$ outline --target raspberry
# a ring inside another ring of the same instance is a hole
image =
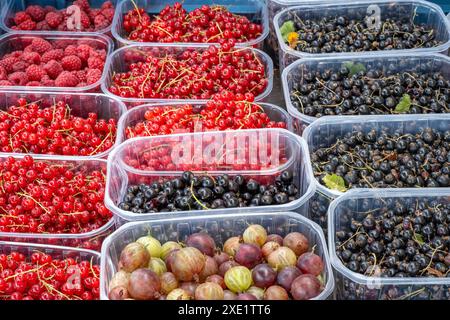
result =
[[[23,86],[28,82],[28,78],[26,73],[24,72],[14,72],[8,76],[8,80],[15,86]]]
[[[0,87],[3,86],[12,86],[13,84],[8,80],[0,80]]]
[[[101,9],[94,8],[96,9],[91,9],[88,15],[89,15],[89,18],[93,21],[94,19],[97,15],[101,14]]]
[[[44,9],[47,13],[50,12],[55,12],[58,10],[54,7],[49,5],[46,5],[44,8]]]
[[[84,70],[80,70],[78,71],[73,71],[72,73],[82,82],[86,82],[87,80],[87,76],[85,71]]]
[[[8,74],[6,70],[3,66],[0,66],[0,80],[4,80],[7,79]]]
[[[56,79],[55,81],[55,85],[58,87],[75,87],[79,82],[78,78],[68,71],[63,71]]]
[[[81,59],[77,56],[75,55],[71,55],[69,56],[63,57],[62,61],[61,59],[63,69],[69,71],[73,71],[80,70],[82,65]]]
[[[19,25],[24,22],[27,21],[31,20],[31,19],[30,15],[23,11],[20,11],[16,13],[14,17],[14,23],[17,25]]]
[[[91,22],[87,13],[83,11],[81,11],[80,20],[82,28],[82,30],[85,30],[91,27]]]
[[[110,22],[113,20],[115,12],[114,8],[106,8],[101,11],[102,15]]]
[[[74,55],[76,56],[78,52],[77,47],[74,46],[74,45],[71,45],[67,46],[64,50],[64,54],[67,56]]]
[[[109,26],[110,22],[102,15],[97,15],[94,20],[94,23],[95,27],[97,30],[105,28]]]
[[[48,31],[52,29],[51,28],[45,20],[41,21],[36,24],[36,30],[44,31]]]
[[[41,38],[34,38],[31,44],[31,48],[35,51],[41,54],[42,54],[53,49],[53,46],[47,41]]]
[[[87,83],[89,84],[93,84],[100,80],[101,76],[102,76],[102,72],[100,70],[96,69],[92,69],[87,72]]]
[[[26,73],[30,81],[40,81],[42,78],[46,73],[42,67],[37,65],[31,65],[26,69]]]
[[[0,66],[4,67],[5,69],[8,73],[12,72],[14,64],[20,60],[14,57],[7,57],[0,60]]]
[[[27,20],[19,24],[18,27],[19,30],[35,30],[36,26],[36,24],[35,22],[31,20]]]
[[[45,20],[51,28],[56,28],[64,21],[64,17],[62,13],[57,11],[55,12],[48,12],[45,17]]]
[[[25,11],[30,15],[35,22],[38,22],[44,20],[46,13],[44,9],[41,6],[37,5],[29,5]]]
[[[30,86],[37,87],[42,85],[41,82],[37,81],[31,81],[27,83],[26,86]]]
[[[28,63],[24,61],[19,61],[15,63],[12,68],[12,72],[23,71],[29,66],[29,63]]]
[[[27,52],[22,55],[22,60],[30,63],[39,65],[41,62],[41,56],[36,52]]]
[[[91,52],[92,48],[88,45],[84,44],[82,44],[77,47],[77,55],[82,61],[86,61],[89,59]]]
[[[112,8],[114,8],[113,3],[110,1],[107,1],[103,2],[103,3],[101,7],[102,10]]]
[[[87,84],[84,82],[80,82],[79,85],[78,83],[76,87],[85,87]]]
[[[64,56],[64,51],[61,49],[53,49],[43,54],[41,58],[42,62],[45,63],[49,62],[51,60],[57,60],[57,61],[61,60]]]
[[[4,58],[8,56],[8,57],[12,57],[19,58],[23,55],[24,51],[18,50],[16,51],[14,51],[9,54],[5,55]]]
[[[42,80],[41,81],[42,86],[49,87],[53,87],[55,86],[55,82],[54,80],[44,76]]]
[[[88,60],[88,67],[92,69],[96,69],[103,70],[104,66],[104,61],[102,59],[94,57],[90,57]]]
[[[73,5],[75,5],[79,6],[81,10],[88,12],[89,12],[90,8],[90,5],[88,0],[77,0],[73,2]]]
[[[50,78],[55,79],[63,72],[63,70],[62,66],[58,62],[54,60],[51,60],[44,65],[44,69],[47,73]]]

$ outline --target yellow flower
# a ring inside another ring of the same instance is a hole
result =
[[[288,42],[291,47],[295,46],[298,40],[298,33],[294,32],[290,32],[287,36],[287,38]]]

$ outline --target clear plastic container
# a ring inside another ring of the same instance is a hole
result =
[[[42,38],[52,43],[57,42],[59,47],[64,48],[70,45],[74,45],[87,44],[96,49],[106,51],[106,55],[109,56],[113,49],[113,41],[108,37],[98,33],[78,33],[74,35],[60,34],[57,32],[43,32],[38,34],[28,33],[8,33],[0,37],[0,59],[6,54],[18,50],[23,50],[23,48],[30,44],[33,38]],[[100,84],[105,81],[106,72],[104,71],[101,78],[95,83],[81,87],[65,87],[25,86],[0,86],[0,90],[15,90],[31,92],[40,91],[65,92],[100,92]]]
[[[78,116],[87,117],[90,112],[97,113],[99,119],[115,119],[118,125],[120,117],[127,111],[125,105],[117,98],[102,94],[84,93],[66,93],[10,91],[0,91],[0,110],[4,111],[12,105],[14,105],[19,98],[25,98],[31,101],[40,101],[40,106],[47,107],[52,106],[55,101],[63,100],[71,107],[71,115]],[[116,135],[115,143],[112,148],[103,152],[82,158],[106,158],[111,150],[121,142]],[[39,154],[26,153],[43,158],[53,158],[53,155]],[[19,153],[0,153],[2,155],[26,155]],[[57,155],[62,158],[68,157],[63,155]]]
[[[237,45],[242,46],[249,46],[262,49],[264,40],[269,33],[269,22],[267,8],[263,0],[227,0],[218,2],[213,0],[191,0],[183,3],[183,7],[189,12],[204,5],[219,5],[227,7],[232,13],[246,16],[252,22],[263,25],[263,31],[261,35],[255,39],[246,42],[242,42]],[[119,47],[134,44],[141,44],[141,42],[132,41],[127,39],[127,34],[123,28],[123,17],[128,11],[135,8],[132,2],[128,0],[123,0],[118,4],[112,26],[112,35],[116,40]],[[171,5],[181,1],[173,0],[165,1],[163,0],[149,1],[137,0],[136,3],[138,7],[143,8],[152,15],[158,14],[167,5]],[[170,44],[164,44],[169,46],[174,45],[188,45],[193,43],[174,43]]]
[[[187,103],[179,102],[177,103],[172,103],[168,104],[164,103],[154,104],[149,104],[135,107],[127,111],[120,120],[118,126],[117,137],[118,141],[122,142],[127,140],[125,131],[127,127],[133,126],[137,123],[145,120],[144,116],[146,111],[153,108],[163,106],[168,106],[173,107],[186,105]],[[291,131],[293,130],[292,119],[288,113],[283,109],[275,105],[267,103],[258,103],[262,108],[264,113],[268,115],[271,120],[278,122],[284,122],[287,126],[287,130]],[[200,111],[207,103],[195,103],[193,106],[194,110]]]
[[[293,117],[295,130],[300,133],[309,125],[319,118],[309,116],[304,114],[293,105],[291,98],[291,92],[295,84],[304,84],[303,75],[307,72],[315,72],[325,70],[331,70],[338,72],[343,64],[350,61],[355,64],[359,63],[365,66],[366,70],[371,69],[379,63],[383,63],[383,68],[378,70],[386,69],[395,66],[393,70],[400,73],[407,72],[421,68],[420,72],[441,72],[444,76],[446,80],[450,80],[450,58],[439,54],[425,54],[421,55],[409,54],[400,54],[395,55],[387,54],[373,55],[368,55],[362,54],[356,57],[350,57],[344,56],[320,58],[306,58],[297,60],[286,68],[282,74],[282,83],[287,109],[290,115]]]
[[[398,132],[403,133],[417,133],[421,128],[430,127],[443,132],[450,129],[450,114],[435,114],[427,115],[417,114],[415,115],[405,115],[393,116],[389,115],[373,116],[329,116],[318,119],[305,129],[303,136],[311,153],[320,148],[332,145],[338,138],[343,136],[349,132],[359,132],[366,133],[373,129],[387,128],[390,133]],[[330,202],[345,193],[330,189],[323,185],[315,178],[313,178],[316,188],[316,193],[310,200],[310,218],[325,228],[327,224],[327,210]]]
[[[107,236],[115,229],[115,219],[112,217],[109,221],[100,228],[86,233],[76,234],[25,233],[0,232],[0,241],[27,242],[52,245],[60,245],[74,247],[91,248],[95,250],[100,251],[102,241]],[[54,156],[50,158],[47,157],[33,156],[36,161],[46,161],[60,165],[75,166],[73,167],[85,166],[90,170],[106,169],[107,165],[106,160],[96,159],[88,159],[80,157],[62,157]],[[7,155],[0,154],[0,162],[2,162],[9,156]],[[14,158],[23,158],[23,156],[18,155],[14,155]]]
[[[129,64],[143,60],[148,53],[158,56],[164,56],[167,54],[178,54],[186,50],[195,50],[202,51],[207,49],[210,45],[199,44],[177,45],[173,45],[169,46],[165,44],[142,44],[138,45],[131,45],[118,49],[108,56],[105,66],[105,70],[101,87],[104,93],[109,95],[113,95],[109,90],[112,80],[112,78],[115,73],[128,71]],[[268,80],[268,84],[264,92],[255,97],[255,101],[261,101],[270,94],[273,86],[273,63],[270,57],[265,53],[257,49],[249,48],[237,50],[253,50],[255,54],[265,66],[265,73]],[[118,97],[129,107],[133,107],[144,104],[163,102],[168,103],[178,102],[191,103],[207,102],[207,100],[201,100],[185,99],[181,100],[138,98],[128,98]],[[130,57],[131,55],[127,52],[133,52],[134,56]]]
[[[258,129],[256,130],[218,131],[135,138],[126,141],[112,151],[108,159],[108,172],[105,196],[105,205],[122,220],[129,221],[157,219],[163,217],[189,214],[203,216],[214,214],[227,214],[235,212],[253,212],[257,210],[263,212],[296,211],[308,217],[308,212],[303,206],[315,191],[312,181],[312,172],[306,144],[302,138],[284,129]],[[185,169],[201,174],[207,174],[211,176],[215,176],[226,173],[232,176],[239,174],[245,177],[251,177],[262,182],[272,182],[283,170],[291,170],[294,176],[294,182],[299,190],[298,199],[285,204],[260,207],[251,207],[152,213],[140,214],[122,210],[118,206],[126,193],[127,185],[142,183],[150,183],[158,180],[176,177],[180,176]],[[149,163],[157,162],[153,170],[147,170]],[[159,152],[157,156],[151,157],[151,151]]]
[[[102,300],[107,300],[109,283],[113,276],[118,271],[117,267],[121,250],[129,243],[135,241],[140,237],[150,234],[161,242],[172,241],[184,241],[190,234],[202,231],[209,233],[214,239],[217,246],[221,247],[228,237],[241,235],[249,224],[260,224],[267,229],[269,233],[276,233],[283,236],[291,232],[301,232],[308,238],[311,246],[315,246],[315,253],[322,257],[324,264],[324,290],[312,300],[324,300],[330,297],[334,289],[334,281],[323,232],[318,225],[303,217],[293,212],[285,212],[275,213],[265,212],[250,215],[240,214],[218,215],[206,217],[189,215],[182,217],[163,219],[153,221],[128,223],[120,228],[105,240],[102,250],[100,285]]]
[[[381,20],[383,20],[383,14],[389,13],[398,17],[408,15],[416,22],[423,22],[433,28],[438,40],[444,42],[440,45],[433,48],[422,48],[402,50],[385,50],[392,54],[400,54],[406,52],[410,52],[418,56],[427,52],[442,53],[446,54],[450,46],[450,22],[446,19],[442,10],[438,5],[422,0],[397,0],[393,1],[379,0],[361,0],[357,1],[350,1],[319,4],[315,5],[304,5],[287,8],[277,14],[274,19],[274,24],[280,48],[279,52],[280,70],[299,58],[315,57],[333,57],[346,55],[349,56],[359,56],[362,52],[347,52],[343,53],[335,52],[331,53],[311,54],[295,50],[289,47],[282,38],[280,30],[281,25],[290,18],[293,14],[297,15],[300,19],[319,19],[326,16],[340,14],[350,19],[358,14],[365,14],[375,5],[379,7],[381,16]],[[393,3],[400,6],[404,12],[398,12],[392,8]],[[373,55],[379,55],[381,51],[368,51],[364,54]]]
[[[12,32],[17,33],[28,33],[39,34],[43,31],[24,31],[11,29],[12,24],[11,22],[14,18],[15,14],[20,11],[24,11],[29,5],[52,6],[59,10],[67,8],[73,4],[74,0],[2,0],[5,4],[3,9],[4,11],[0,13],[0,28],[10,33]],[[105,1],[103,0],[88,0],[92,8],[100,8]],[[81,31],[52,31],[59,34],[70,35],[79,35]],[[108,27],[95,32],[105,34],[110,34],[112,23]],[[108,0],[112,2],[116,8],[118,0]]]
[[[394,207],[397,201],[409,207],[415,206],[417,201],[437,201],[444,204],[449,204],[450,188],[430,188],[425,190],[413,189],[382,190],[378,189],[367,190],[361,189],[351,190],[331,203],[329,210],[328,239],[331,263],[336,272],[336,293],[338,299],[363,300],[450,300],[450,278],[417,277],[413,278],[409,277],[402,278],[367,276],[351,271],[344,265],[336,253],[336,232],[349,230],[349,222],[353,219],[361,222],[369,213],[376,217],[380,215],[379,209]]]

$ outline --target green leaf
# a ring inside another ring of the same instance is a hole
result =
[[[423,236],[419,234],[415,233],[414,232],[413,239],[414,237],[414,242],[415,240],[418,244],[423,245],[425,242]]]
[[[411,96],[410,98],[409,94],[404,94],[401,99],[399,103],[397,105],[394,111],[400,113],[405,113],[409,111],[411,106]]]
[[[317,278],[323,287],[326,285],[326,281],[324,275],[321,274],[317,276]]]
[[[343,178],[342,177],[335,174],[327,174],[323,179],[324,182],[327,187],[333,190],[337,190],[338,191],[343,192],[347,191],[347,188],[345,186],[345,182]]]
[[[289,33],[294,32],[295,32],[294,22],[290,20],[285,22],[284,22],[282,26],[280,27],[280,31],[282,35],[284,41],[286,42],[288,41],[287,37]]]
[[[352,76],[360,72],[361,71],[366,71],[366,70],[365,66],[361,63],[355,63],[348,61],[350,62],[346,62],[343,64],[349,71],[349,75]]]

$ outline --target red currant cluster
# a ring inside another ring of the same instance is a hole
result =
[[[200,109],[188,104],[183,106],[168,106],[152,108],[145,112],[144,116],[145,120],[139,122],[132,126],[126,127],[126,137],[131,138],[139,136],[149,136],[202,131],[227,130],[252,129],[259,128],[286,128],[286,123],[271,121],[261,106],[253,102],[254,98],[252,94],[234,94],[231,92],[223,91],[222,93],[214,95],[212,99],[208,101],[206,105]]]
[[[32,253],[30,259],[20,252],[14,251],[9,254],[0,253],[0,300],[99,300],[99,283],[100,267],[87,260],[78,261],[73,258],[57,259],[48,254],[37,252]]]
[[[0,232],[68,234],[77,234],[89,232],[98,229],[108,222],[112,216],[111,212],[104,206],[105,177],[105,169],[71,162],[36,160],[28,155],[19,160],[12,157],[4,158],[0,164],[0,213]]]
[[[268,85],[268,81],[265,71],[265,66],[251,49],[235,49],[229,42],[219,48],[214,46],[202,51],[187,49],[178,54],[167,54],[162,57],[150,52],[144,54],[140,51],[126,51],[125,61],[131,62],[128,66],[129,72],[115,73],[112,78],[112,83],[109,89],[111,93],[126,98],[198,99],[208,100],[216,93],[227,90],[237,94],[252,93],[256,96],[262,93]]]
[[[158,42],[162,43],[179,42],[224,43],[230,39],[238,42],[244,42],[255,39],[261,34],[263,29],[261,25],[250,22],[247,17],[231,13],[228,9],[222,6],[214,5],[213,6],[203,5],[189,13],[182,7],[182,4],[177,2],[173,6],[167,5],[159,14],[152,17],[141,8],[136,8],[128,12],[124,17],[123,27],[128,34],[128,39],[139,42]]]
[[[72,109],[63,101],[59,101],[48,107],[42,107],[39,102],[29,102],[24,98],[20,98],[15,105],[9,107],[0,113],[0,151],[5,152],[66,155],[77,156],[89,156],[101,153],[108,150],[114,145],[117,127],[115,119],[98,119],[97,113],[89,113],[87,118],[78,117],[71,114]]]

